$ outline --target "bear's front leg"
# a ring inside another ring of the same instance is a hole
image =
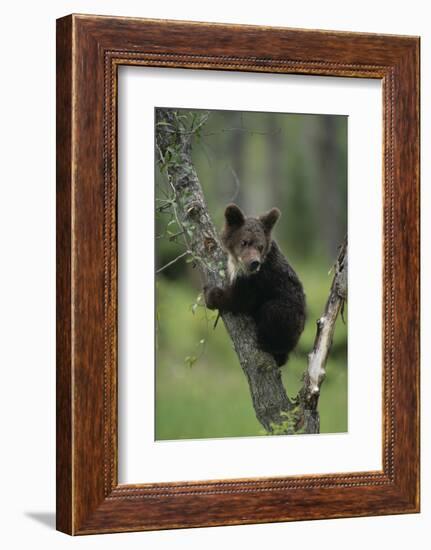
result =
[[[213,310],[217,309],[220,310],[224,310],[226,305],[226,300],[227,296],[225,290],[219,287],[206,285],[204,288],[204,296],[207,308]]]

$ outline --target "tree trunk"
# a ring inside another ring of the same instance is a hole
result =
[[[315,352],[304,377],[304,385],[295,400],[291,401],[288,397],[282,382],[280,369],[271,356],[258,348],[254,323],[248,316],[223,313],[221,316],[232,341],[241,366],[247,378],[256,417],[269,434],[288,433],[317,433],[319,429],[317,403],[325,365],[336,317],[342,302],[335,297],[333,301],[339,306],[325,312],[320,331],[322,335],[316,337]],[[191,150],[193,138],[205,123],[205,116],[184,118],[184,114],[168,109],[156,109],[156,153],[161,171],[166,174],[172,190],[171,204],[177,221],[182,229],[189,252],[199,266],[205,279],[208,284],[222,287],[227,284],[226,272],[226,257],[222,249],[217,232],[211,219],[197,175],[192,163]],[[327,351],[322,353],[318,351],[324,343]],[[331,290],[331,296],[334,291],[336,275]]]

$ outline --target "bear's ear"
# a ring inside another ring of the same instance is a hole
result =
[[[227,226],[232,226],[239,227],[243,225],[245,220],[245,217],[241,209],[235,204],[229,204],[225,210],[225,218]]]
[[[263,215],[259,216],[259,218],[262,223],[264,227],[265,233],[269,234],[272,230],[278,219],[280,218],[281,214],[280,210],[277,208],[272,208],[270,211]]]

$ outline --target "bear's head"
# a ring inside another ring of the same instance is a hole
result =
[[[222,242],[228,254],[228,270],[231,283],[238,275],[249,276],[258,273],[269,251],[271,243],[271,232],[274,226],[281,214],[277,208],[273,208],[268,212],[258,217],[246,217],[240,208],[234,204],[229,204],[225,210],[225,224],[222,233]]]

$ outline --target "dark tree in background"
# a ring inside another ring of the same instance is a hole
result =
[[[316,149],[318,157],[319,181],[320,183],[318,196],[321,207],[319,210],[320,216],[319,225],[322,230],[322,234],[329,255],[338,245],[340,239],[339,228],[343,226],[343,220],[341,219],[345,214],[345,208],[343,208],[345,201],[340,192],[340,187],[333,184],[337,182],[340,169],[346,169],[345,165],[343,161],[345,155],[341,153],[338,145],[337,126],[336,117],[327,116],[322,117],[314,146]]]

